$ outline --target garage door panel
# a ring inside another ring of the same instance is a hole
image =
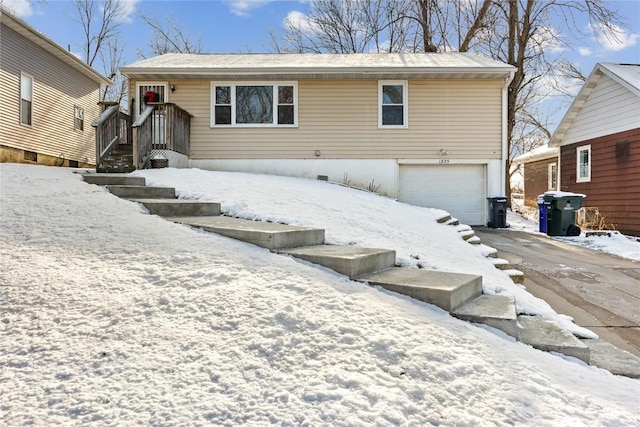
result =
[[[446,210],[462,222],[471,225],[480,225],[486,223],[486,180],[485,165],[468,165],[400,165],[400,201],[416,205]]]

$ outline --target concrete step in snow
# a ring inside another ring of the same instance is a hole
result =
[[[128,174],[95,173],[95,174],[91,173],[83,175],[83,180],[88,183],[102,186],[109,185],[126,185],[145,186],[145,178],[143,177],[132,176]]]
[[[453,218],[449,215],[446,215],[442,217],[437,219],[437,222],[443,224],[441,223],[446,223],[448,221],[452,219]]]
[[[133,185],[107,185],[106,188],[113,194],[119,197],[130,199],[176,199],[175,188],[169,187],[152,187]]]
[[[475,233],[473,230],[469,229],[470,230],[463,230],[459,231],[459,235],[466,241],[469,241],[471,238],[476,237]]]
[[[640,358],[607,342],[597,339],[580,339],[581,342],[588,346],[591,351],[590,365],[607,370],[613,374],[634,378],[640,378]]]
[[[217,216],[221,214],[221,204],[213,202],[202,202],[194,200],[176,199],[131,199],[131,201],[141,203],[152,214],[165,217],[188,216]]]
[[[450,311],[454,310],[479,296],[482,291],[482,276],[405,268],[393,268],[358,277],[357,280],[367,282],[372,285],[377,285],[389,290],[435,305],[445,310]]]
[[[504,271],[508,274],[512,281],[517,284],[523,284],[525,280],[525,277],[524,273],[518,270],[512,269],[505,269],[507,270],[502,270]]]
[[[324,229],[319,229],[265,222],[218,216],[199,217],[194,215],[186,217],[169,217],[172,221],[195,227],[201,228],[207,231],[219,234],[272,250],[313,245],[320,245],[324,243]]]
[[[518,318],[518,340],[537,349],[549,352],[555,352],[574,357],[579,359],[589,364],[591,351],[589,347],[573,335],[562,329],[554,323],[541,317],[519,315]]]
[[[350,246],[317,245],[287,250],[280,252],[306,261],[324,266],[347,276],[352,279],[357,278],[366,274],[390,268],[394,266],[396,253],[392,250],[372,248],[365,248]]]
[[[513,337],[518,337],[517,317],[515,306],[515,297],[506,295],[481,295],[476,298],[461,306],[451,313],[455,317],[470,322],[484,324],[498,329]]]
[[[491,257],[493,258],[488,258],[491,263],[498,269],[503,270],[511,270],[512,268],[510,264],[509,265],[509,261],[504,259],[495,257],[496,258]]]

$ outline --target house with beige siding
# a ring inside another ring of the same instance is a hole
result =
[[[396,54],[168,54],[137,62],[120,69],[129,79],[135,114],[141,114],[146,107],[166,103],[178,106],[190,115],[190,142],[188,152],[183,158],[169,157],[170,164],[213,170],[250,172],[324,179],[364,187],[374,186],[381,193],[415,205],[445,209],[467,224],[479,225],[487,222],[487,197],[502,196],[504,191],[506,150],[506,94],[514,69],[509,65],[468,53]],[[154,135],[159,137],[166,131],[166,125],[155,127]]]
[[[630,235],[640,236],[640,64],[597,63],[552,136],[549,147],[558,147],[560,154],[560,190],[586,194],[582,204],[587,210],[598,214],[596,221],[608,228],[613,228]]]
[[[100,86],[112,83],[86,64],[0,5],[0,161],[63,166],[84,166],[95,165],[95,132],[90,123],[100,114]]]

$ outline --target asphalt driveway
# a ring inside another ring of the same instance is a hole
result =
[[[494,229],[475,227],[474,231],[484,244],[497,249],[499,257],[508,260],[512,266],[525,274],[525,286],[530,293],[548,302],[556,312],[573,317],[575,323],[591,330],[607,341],[640,357],[640,263],[554,240],[543,235],[537,235],[514,230]]]

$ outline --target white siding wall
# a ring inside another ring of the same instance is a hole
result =
[[[640,98],[606,75],[602,75],[596,86],[573,121],[562,140],[562,145],[567,145],[640,127]]]
[[[1,26],[2,40],[0,48],[0,144],[7,146],[57,157],[62,154],[65,158],[85,163],[95,163],[95,133],[90,123],[99,115],[99,85],[4,25]],[[19,120],[20,98],[20,72],[26,73],[33,77],[33,118],[31,126],[22,125]],[[74,130],[74,104],[84,108],[84,131]]]

